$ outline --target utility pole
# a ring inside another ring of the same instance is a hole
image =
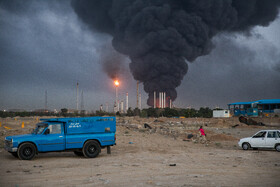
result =
[[[137,103],[136,108],[139,108],[139,81],[137,81]]]
[[[82,89],[81,96],[81,111],[85,110],[84,109],[84,100],[83,91]]]

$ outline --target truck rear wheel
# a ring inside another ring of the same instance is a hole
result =
[[[36,153],[36,147],[31,143],[24,143],[20,145],[17,153],[19,158],[19,159],[24,160],[29,160],[33,159]]]
[[[91,141],[88,141],[84,144],[83,149],[83,153],[85,157],[90,158],[94,158],[98,156],[101,150],[100,146],[98,142],[94,140],[89,140]]]

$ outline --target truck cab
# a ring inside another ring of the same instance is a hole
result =
[[[42,122],[38,123],[31,134],[11,136],[5,137],[5,149],[13,155],[13,156],[18,157],[23,160],[29,160],[39,153],[55,151],[74,151],[75,154],[79,156],[84,156],[88,158],[93,158],[99,155],[101,149],[107,147],[107,151],[110,152],[110,146],[115,145],[116,120],[115,117],[90,117],[88,118],[63,118],[41,119]]]

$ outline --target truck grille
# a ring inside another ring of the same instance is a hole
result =
[[[12,141],[6,140],[5,141],[5,146],[10,147],[12,147]]]

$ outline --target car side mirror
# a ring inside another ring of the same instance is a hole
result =
[[[46,129],[44,134],[46,135],[50,133],[50,129]]]

